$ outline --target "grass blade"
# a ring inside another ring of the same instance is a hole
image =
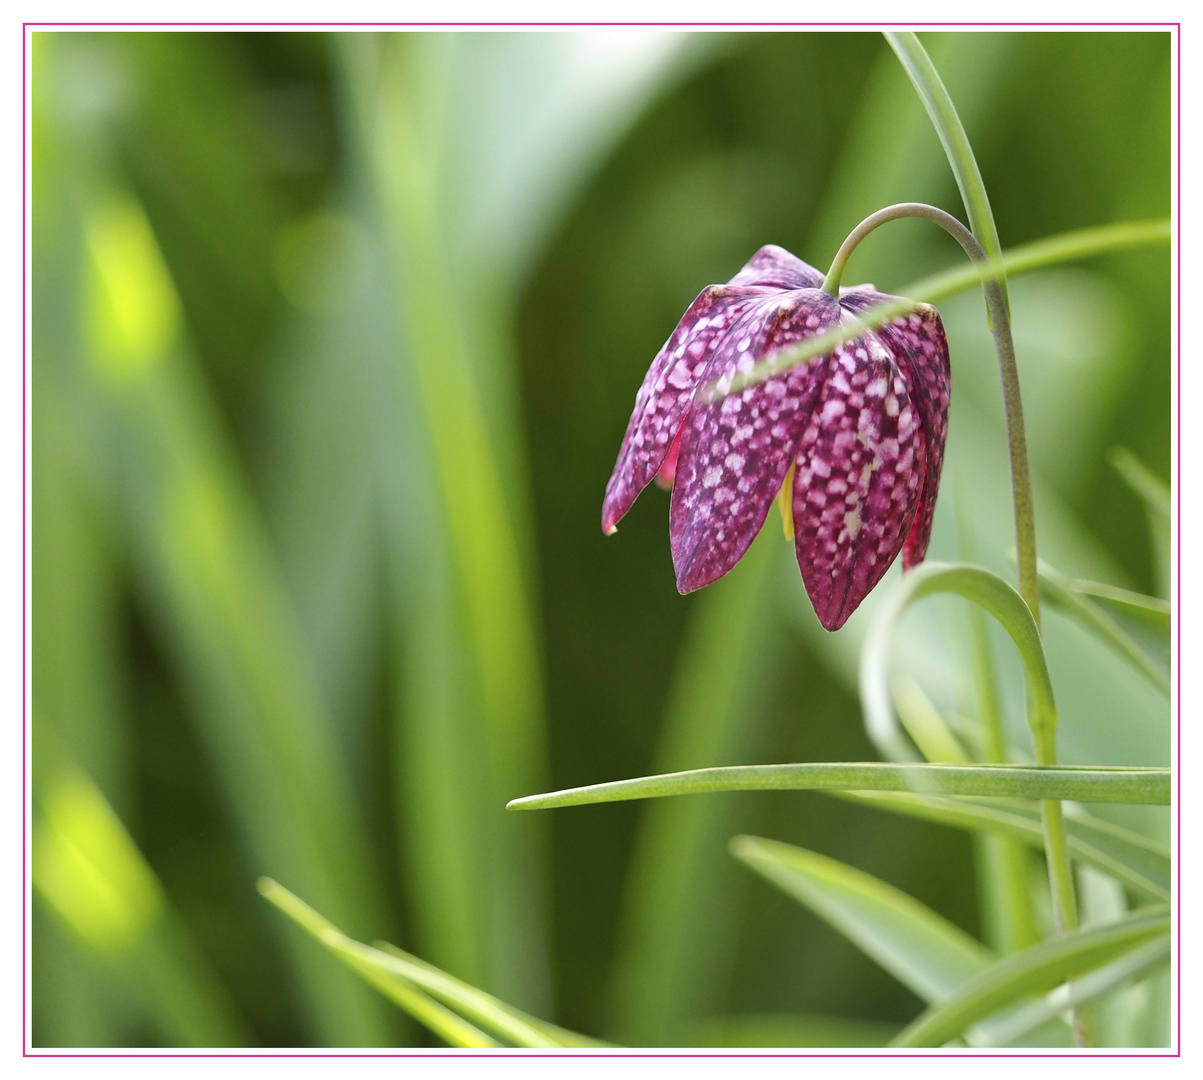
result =
[[[953,172],[969,218],[970,228],[982,246],[1002,289],[1004,304],[1007,300],[1006,282],[999,261],[1001,246],[983,180],[967,135],[944,84],[917,36],[911,32],[886,32],[885,36],[911,80],[931,119]]]
[[[628,1045],[663,1045],[685,1021],[719,1009],[736,941],[740,878],[725,855],[726,842],[733,833],[751,827],[746,804],[709,800],[676,800],[642,808],[631,865],[625,882],[623,919],[613,977],[612,1003],[615,1036]],[[758,751],[768,711],[764,704],[787,656],[782,635],[766,634],[766,622],[778,617],[771,607],[779,561],[786,550],[772,534],[756,543],[730,578],[700,598],[678,659],[655,760],[660,767],[677,768],[714,761],[737,761]],[[698,950],[697,941],[710,942],[708,949]]]
[[[89,777],[75,769],[64,769],[41,784],[33,834],[33,884],[36,892],[87,953],[127,982],[168,1046],[221,1047],[246,1045],[248,1036],[233,1013],[224,992],[170,904],[157,877],[107,801]]]
[[[366,835],[331,719],[310,674],[301,634],[261,517],[209,392],[182,338],[178,299],[145,213],[131,198],[104,188],[105,199],[89,192],[82,226],[91,254],[87,287],[88,336],[78,376],[99,403],[108,454],[122,466],[122,522],[141,590],[192,701],[199,731],[233,800],[234,811],[259,867],[289,870],[334,909],[357,921],[379,902]],[[299,959],[309,1004],[330,1042],[359,1046],[388,1041],[381,1014],[357,986],[319,958],[318,969]],[[131,316],[149,306],[151,314],[135,320]]]
[[[970,759],[959,741],[917,681],[908,676],[901,676],[893,683],[893,699],[896,712],[903,727],[928,762],[953,764],[968,763]]]
[[[507,805],[510,810],[528,810],[721,791],[780,790],[907,791],[931,795],[966,795],[1162,805],[1169,805],[1170,775],[1169,769],[1108,767],[1048,767],[1009,765],[959,765],[867,762],[758,765],[708,768],[604,783],[515,799]]]
[[[376,942],[373,947],[357,946],[364,957],[371,953],[371,962],[407,977],[430,993],[470,1015],[480,1023],[520,1045],[594,1047],[607,1044],[535,1017],[477,989],[387,942]]]
[[[1146,511],[1157,586],[1163,594],[1168,595],[1170,583],[1171,517],[1171,492],[1168,485],[1125,447],[1115,446],[1108,454],[1109,461],[1132,491],[1141,499]]]
[[[765,381],[790,368],[830,352],[840,345],[911,310],[915,301],[933,302],[982,284],[983,272],[976,264],[965,268],[955,268],[910,284],[897,291],[906,299],[881,304],[841,323],[839,327],[807,338],[798,345],[783,349],[758,362],[747,372],[736,376],[722,393],[713,383],[699,391],[702,400],[714,401]],[[1008,273],[1018,273],[1134,247],[1167,244],[1170,239],[1170,221],[1166,220],[1118,223],[1058,235],[1010,250],[1000,255],[998,265]]]
[[[939,1046],[962,1033],[971,1025],[1031,993],[1041,993],[1094,970],[1156,938],[1169,934],[1171,923],[1168,908],[1140,910],[1128,918],[1106,926],[1063,935],[1001,960],[963,986],[954,996],[931,1007],[897,1037],[892,1045],[903,1047]]]
[[[290,892],[270,879],[264,878],[257,883],[257,891],[313,936],[349,967],[389,999],[452,1046],[471,1048],[495,1047],[499,1044],[483,1032],[431,998],[410,981],[367,960],[356,951],[357,943],[347,937],[332,924]]]
[[[999,263],[1008,275],[1020,274],[1128,249],[1169,244],[1171,237],[1171,222],[1167,219],[1110,223],[1057,234],[1008,249],[1000,254]],[[899,293],[917,300],[933,302],[980,285],[982,272],[974,265],[958,266],[914,282],[900,289]]]
[[[923,598],[940,593],[955,593],[985,609],[1003,626],[1014,643],[1022,661],[1028,692],[1028,723],[1037,742],[1052,735],[1056,725],[1056,709],[1053,691],[1039,629],[1028,607],[1018,593],[998,576],[976,565],[927,563],[907,574],[876,612],[861,653],[860,672],[861,699],[868,733],[883,753],[891,758],[905,760],[915,756],[898,725],[889,696],[889,648],[900,621],[909,606]]]
[[[1041,594],[1132,664],[1168,697],[1170,690],[1169,641],[1169,607],[1155,599],[1093,583],[1081,583],[1067,577],[1041,561],[1038,568]],[[1155,655],[1120,623],[1121,616],[1111,614],[1104,604],[1111,604],[1125,612],[1135,611],[1146,624],[1155,620],[1159,624],[1155,630],[1158,645],[1164,644],[1164,655]]]
[[[1109,452],[1108,457],[1112,465],[1128,485],[1141,499],[1150,515],[1168,526],[1171,514],[1171,493],[1169,487],[1132,453],[1124,447],[1115,447]]]
[[[1020,951],[1038,941],[1027,853],[1013,838],[978,831],[973,839],[983,940],[1002,955]],[[987,762],[1005,762],[1009,758],[1007,740],[1004,730],[998,678],[984,610],[975,604],[966,608],[969,659],[977,717],[977,757]],[[955,511],[960,559],[972,563],[979,562],[971,515],[972,490],[963,472],[957,478]]]
[[[388,944],[378,948],[352,940],[284,887],[266,877],[258,883],[259,892],[336,955],[412,1015],[456,1046],[496,1046],[496,1042],[474,1025],[489,1028],[513,1044],[526,1047],[597,1046],[602,1044],[539,1020]]]
[[[1171,611],[1168,601],[1103,583],[1079,579],[1072,579],[1072,585],[1079,593],[1098,599],[1117,611],[1158,631],[1164,635],[1167,649],[1169,640]]]
[[[943,1000],[991,966],[993,954],[969,935],[910,896],[876,878],[824,856],[785,844],[742,835],[731,842],[732,854],[817,913],[926,1002]]]
[[[1168,849],[1137,834],[1094,818],[1085,818],[1080,814],[1067,813],[1065,822],[1071,856],[1115,877],[1152,900],[1162,902],[1170,900],[1170,859]],[[984,801],[938,797],[901,792],[839,792],[837,797],[953,827],[1011,837],[1031,848],[1043,850],[1044,841],[1038,808],[1015,801]]]
[[[1108,965],[1072,983],[1067,983],[1053,991],[1042,1000],[1020,1011],[1005,1022],[991,1029],[989,1045],[1000,1046],[1015,1045],[1025,1036],[1036,1029],[1056,1019],[1067,1009],[1084,1005],[1102,998],[1126,982],[1139,979],[1170,960],[1170,942],[1167,938],[1136,949]]]

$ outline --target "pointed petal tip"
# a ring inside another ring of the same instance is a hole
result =
[[[613,535],[617,530],[617,525],[623,514],[615,504],[615,500],[609,497],[604,501],[601,525],[603,534],[607,536]]]
[[[812,594],[808,586],[807,592],[816,616],[823,629],[828,632],[838,631],[856,609],[864,597],[855,597],[850,594],[839,597],[839,603],[833,603],[835,596],[818,597]]]
[[[681,595],[687,595],[708,586],[726,575],[742,555],[743,548],[735,558],[715,558],[715,553],[702,537],[700,542],[687,549],[681,546],[682,537],[669,537],[672,542],[672,553],[677,589]]]
[[[697,552],[693,552],[687,557],[682,558],[676,550],[673,551],[677,592],[681,595],[687,595],[700,589],[711,583],[715,579],[706,577],[704,573],[699,572],[698,561],[694,556]]]

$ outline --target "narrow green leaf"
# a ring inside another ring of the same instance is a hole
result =
[[[869,875],[824,856],[786,844],[743,835],[730,842],[733,855],[812,909],[927,1003],[944,999],[991,966],[993,954],[962,930],[905,893]]]
[[[1128,485],[1142,500],[1151,516],[1156,516],[1168,525],[1171,514],[1171,493],[1169,487],[1128,449],[1117,445],[1108,452],[1108,460]]]
[[[257,884],[258,891],[386,997],[453,1046],[471,1048],[494,1047],[497,1042],[431,998],[408,980],[367,961],[352,948],[357,944],[293,894],[269,878],[261,878]]]
[[[31,839],[34,891],[93,961],[116,973],[133,992],[167,1045],[202,1047],[245,1046],[249,1041],[227,995],[166,895],[157,876],[116,813],[89,776],[75,768],[61,767],[57,774],[42,780]]]
[[[1097,802],[1170,805],[1170,773],[1168,769],[1111,767],[1052,767],[1009,765],[964,765],[865,762],[758,765],[709,768],[598,784],[520,798],[507,803],[508,810],[526,810],[723,791],[778,790],[911,791],[926,794],[996,796]]]
[[[975,835],[974,856],[983,941],[1003,955],[1023,950],[1041,939],[1036,924],[1027,853],[1020,844],[1001,835],[980,832]],[[984,611],[976,605],[966,606],[967,633],[974,698],[977,710],[977,757],[987,762],[1005,762],[1009,757],[1002,719],[998,680]],[[978,500],[965,471],[958,472],[955,505],[960,561],[980,563],[970,507]]]
[[[895,708],[903,726],[924,757],[931,763],[966,763],[970,760],[959,742],[945,723],[938,710],[915,679],[906,676],[895,680],[893,696]]]
[[[1078,592],[1104,602],[1115,610],[1143,623],[1164,634],[1167,649],[1169,641],[1171,608],[1168,601],[1103,583],[1080,579],[1070,579],[1073,587]]]
[[[1034,849],[1043,850],[1044,837],[1038,808],[1018,801],[985,801],[940,797],[901,792],[833,792],[837,797],[953,827],[1011,837]],[[1067,814],[1065,819],[1069,850],[1074,858],[1113,876],[1155,901],[1168,901],[1170,897],[1170,860],[1168,850],[1140,835],[1096,819]]]
[[[898,290],[905,299],[883,303],[841,323],[836,328],[808,338],[796,345],[781,350],[758,362],[748,371],[733,378],[725,392],[712,383],[698,391],[702,401],[714,401],[765,381],[785,370],[830,352],[840,345],[913,309],[915,301],[932,302],[982,284],[983,280],[992,280],[981,264],[972,264],[933,275]],[[1168,219],[1103,226],[1062,234],[1013,249],[999,257],[997,265],[1005,272],[1016,273],[1095,256],[1111,251],[1169,242],[1170,224]]]
[[[1170,581],[1171,519],[1171,493],[1169,487],[1127,448],[1118,445],[1108,452],[1108,460],[1127,484],[1141,500],[1145,507],[1155,570],[1156,587],[1164,594],[1168,594]]]
[[[886,32],[884,36],[896,54],[928,112],[948,159],[969,218],[970,227],[980,243],[997,275],[1005,304],[1007,300],[1006,280],[1000,262],[1001,246],[983,180],[967,135],[944,84],[917,36],[911,32]]]
[[[730,865],[724,848],[731,835],[751,829],[748,815],[756,810],[753,799],[740,797],[717,800],[668,800],[641,808],[624,886],[609,992],[610,1013],[615,1037],[629,1045],[671,1045],[687,1020],[721,1011],[738,941],[743,875]],[[768,629],[779,624],[779,571],[792,550],[775,535],[758,538],[734,572],[698,597],[675,666],[654,757],[655,769],[665,771],[752,760],[763,748],[773,712],[768,703],[788,661],[787,635]]]
[[[1041,595],[1059,608],[1133,665],[1168,697],[1170,690],[1169,642],[1169,609],[1166,603],[1163,612],[1157,600],[1116,589],[1106,600],[1126,611],[1139,611],[1146,623],[1155,618],[1164,626],[1164,656],[1155,655],[1121,624],[1119,616],[1111,614],[1104,605],[1099,590],[1107,590],[1106,586],[1075,582],[1041,560],[1038,565]]]
[[[1168,244],[1171,238],[1171,222],[1167,219],[1122,222],[1090,227],[1058,234],[1009,249],[1001,254],[999,262],[1006,274],[1013,275],[1138,247]],[[933,302],[980,285],[983,271],[971,264],[958,266],[911,283],[899,290],[899,294],[927,302]]]
[[[940,593],[954,593],[987,610],[1005,629],[1019,652],[1028,689],[1028,724],[1037,740],[1050,737],[1056,726],[1056,705],[1039,630],[1022,597],[1005,580],[980,567],[964,564],[928,563],[908,573],[876,611],[862,650],[860,669],[860,690],[868,734],[886,756],[897,759],[913,759],[915,755],[899,727],[889,696],[889,647],[898,624],[908,607],[922,598]]]
[[[1076,837],[1112,859],[1118,864],[1116,869],[1107,871],[1123,879],[1124,875],[1117,867],[1124,867],[1166,893],[1171,890],[1171,851],[1168,845],[1096,816],[1073,804],[1065,806],[1065,822],[1071,837]]]
[[[474,1025],[481,1024],[516,1045],[527,1047],[598,1046],[602,1044],[539,1020],[388,944],[379,949],[353,940],[286,889],[270,879],[262,878],[257,885],[260,893],[368,981],[414,1017],[455,1046],[495,1046],[499,1044]]]
[[[1168,964],[1170,953],[1170,941],[1167,937],[1135,949],[1120,958],[1080,979],[1057,988],[1040,1001],[1020,1010],[1005,1021],[991,1028],[989,1045],[998,1046],[1015,1045],[1030,1032],[1058,1018],[1066,1009],[1081,1006],[1104,997],[1124,983],[1142,978],[1161,965]]]
[[[951,997],[931,1007],[897,1037],[893,1045],[901,1047],[939,1046],[962,1033],[971,1025],[1029,994],[1045,992],[1067,981],[1092,971],[1156,938],[1169,934],[1171,923],[1167,907],[1141,909],[1128,918],[1106,926],[1063,935],[1003,959],[972,979]]]
[[[405,976],[421,986],[430,993],[468,1014],[481,1023],[520,1045],[596,1047],[608,1044],[535,1017],[473,987],[388,942],[377,942],[371,947],[355,944],[359,954],[372,963]]]
[[[364,200],[384,264],[378,301],[385,330],[377,350],[359,355],[369,375],[365,414],[372,425],[383,500],[383,550],[390,572],[389,612],[398,644],[399,691],[393,712],[397,802],[395,812],[416,939],[440,963],[537,1008],[551,1005],[548,927],[549,836],[536,821],[511,830],[499,822],[497,809],[504,794],[527,789],[546,774],[547,749],[537,605],[533,598],[533,518],[517,411],[517,377],[508,324],[509,284],[451,245],[448,228],[490,193],[491,168],[454,175],[457,165],[484,148],[486,131],[470,136],[447,110],[465,75],[473,72],[473,49],[506,48],[505,42],[434,35],[351,35],[338,39],[352,138],[348,141],[350,182]],[[498,80],[489,110],[519,118],[522,110]],[[456,207],[447,203],[464,185],[483,185]],[[526,44],[555,50],[554,41]]]

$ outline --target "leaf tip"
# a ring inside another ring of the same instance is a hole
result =
[[[729,852],[735,857],[745,861],[760,854],[760,841],[755,837],[741,833],[731,838],[728,845]]]

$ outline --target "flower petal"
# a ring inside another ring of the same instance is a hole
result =
[[[796,446],[818,398],[820,384],[815,376],[825,369],[826,358],[820,357],[765,382],[690,412],[683,430],[670,509],[670,539],[679,592],[688,593],[719,579],[735,565],[760,530],[794,456]],[[749,369],[755,360],[836,324],[840,315],[837,302],[819,291],[767,298],[747,314],[717,349],[714,363],[704,378],[714,382]]]
[[[673,487],[681,440],[685,426],[683,422],[672,443],[668,454],[656,474],[655,479],[657,485],[666,491],[670,491]]]
[[[931,305],[918,304],[915,311],[874,331],[890,350],[905,382],[923,428],[927,463],[920,504],[911,531],[902,548],[903,567],[908,570],[922,561],[928,546],[944,455],[950,400],[951,378],[948,346],[940,315]],[[840,298],[844,306],[859,311],[878,303],[896,298],[873,292],[858,290]]]
[[[785,249],[774,245],[764,245],[730,281],[730,285],[755,286],[769,286],[790,290],[819,288],[824,280],[824,275]]]
[[[820,398],[800,440],[793,489],[793,509],[796,554],[806,588],[822,626],[831,631],[839,628],[881,578],[898,553],[911,526],[926,469],[925,439],[901,374],[880,341],[871,334],[841,347],[831,356]]]
[[[636,397],[636,402],[603,503],[602,528],[609,535],[666,460],[695,393],[733,321],[765,295],[765,290],[717,285],[708,287],[696,298],[652,364]]]

